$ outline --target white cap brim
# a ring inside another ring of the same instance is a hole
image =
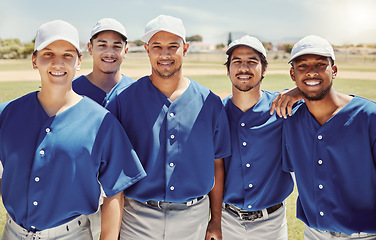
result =
[[[81,54],[82,52],[79,46],[76,46],[73,42],[69,41],[71,40],[63,37],[57,36],[55,38],[51,38],[44,42],[39,45],[35,50],[35,51],[39,51],[43,49],[52,43],[56,41],[62,40],[68,42],[74,46],[79,52]]]

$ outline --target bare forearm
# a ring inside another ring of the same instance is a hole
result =
[[[206,239],[222,239],[221,227],[222,207],[223,194],[224,184],[224,175],[225,177],[224,168],[224,159],[215,159],[215,183],[213,189],[209,192],[210,203],[211,215],[211,219],[208,226],[206,237]]]
[[[116,195],[112,197],[105,197],[104,200],[102,207],[101,235],[100,239],[103,240],[117,240],[118,238],[120,228],[121,224],[122,214],[124,203],[124,199],[123,192],[121,192]]]

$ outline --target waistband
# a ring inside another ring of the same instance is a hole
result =
[[[7,214],[6,225],[20,236],[24,237],[26,239],[46,239],[60,237],[65,236],[68,234],[73,233],[85,227],[89,227],[90,223],[88,217],[84,215],[80,215],[80,216],[68,222],[55,227],[46,229],[41,231],[29,231],[19,225]]]
[[[153,206],[163,210],[183,210],[198,203],[200,200],[204,199],[205,196],[201,196],[191,201],[184,203],[179,203],[160,201],[156,201],[150,200],[145,203],[147,205]]]
[[[240,208],[234,205],[225,203],[223,204],[225,208],[226,209],[238,216],[241,220],[250,221],[255,221],[255,220],[263,217],[263,210],[253,211],[247,211]],[[283,206],[283,203],[280,203],[273,206],[266,208],[265,211],[269,214],[270,214],[276,211]]]
[[[326,231],[327,232],[332,236],[339,237],[356,238],[368,237],[372,236],[376,236],[376,234],[372,234],[363,232],[350,234],[350,235],[340,232],[336,232]]]

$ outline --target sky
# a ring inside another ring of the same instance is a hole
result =
[[[325,38],[334,45],[369,43],[376,43],[376,0],[226,0],[191,0],[187,1],[175,0],[62,0],[0,0],[0,38],[19,38],[23,43],[32,41],[39,26],[46,22],[57,19],[65,20],[75,26],[80,34],[80,41],[85,43],[89,40],[91,30],[98,20],[105,17],[115,18],[125,26],[129,41],[140,39],[144,32],[144,28],[147,22],[161,14],[182,18],[188,36],[201,35],[204,42],[213,43],[227,43],[230,31],[233,40],[247,34],[256,37],[265,42],[280,43],[292,43],[307,35],[313,34]]]

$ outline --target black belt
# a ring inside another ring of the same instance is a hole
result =
[[[247,211],[230,204],[225,204],[225,208],[227,209],[239,217],[240,219],[248,221],[253,221],[259,218],[262,218],[263,216],[262,210],[254,211]],[[266,209],[267,213],[270,214],[274,212],[284,205],[282,204],[284,203],[279,203],[281,204],[277,204]]]
[[[201,196],[191,201],[184,203],[179,203],[160,201],[156,201],[150,200],[146,202],[146,204],[151,206],[156,207],[163,210],[182,210],[186,209],[191,206],[195,204],[199,201],[205,197],[203,196]]]

